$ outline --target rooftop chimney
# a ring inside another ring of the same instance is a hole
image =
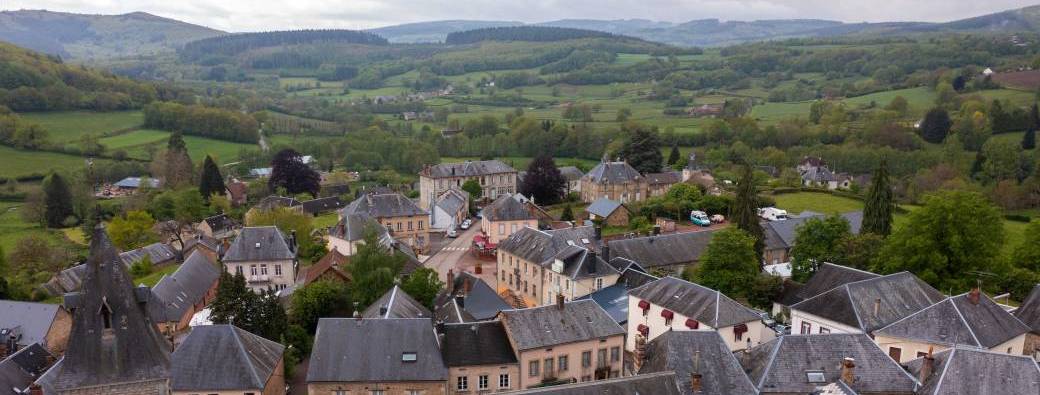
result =
[[[435,327],[438,334],[443,334],[445,330],[445,325],[444,321],[440,320],[438,320]]]
[[[465,297],[460,295],[456,295],[454,298],[455,302],[458,306],[458,308],[463,309],[465,308]]]
[[[849,357],[845,357],[842,362],[841,373],[840,379],[848,385],[853,385],[856,380],[854,370],[855,366],[855,362],[854,358]]]
[[[565,305],[565,299],[563,295],[563,294],[558,293],[556,299],[557,308],[560,310],[563,310]]]
[[[591,249],[588,251],[589,259],[592,262],[587,265],[586,266],[587,273],[596,273],[596,266],[597,254]]]
[[[968,295],[968,300],[974,305],[978,305],[980,300],[980,296],[981,294],[980,289],[976,287],[972,289]]]
[[[878,317],[881,304],[881,300],[880,298],[876,298],[874,305],[874,309],[873,313],[874,317]]]
[[[934,369],[934,358],[932,354],[933,349],[930,345],[927,355],[923,357],[918,379],[922,384],[929,378],[932,373]]]
[[[446,285],[450,290],[455,291],[454,287],[455,287],[454,281],[455,277],[454,273],[452,269],[449,269],[449,270],[447,274]]]
[[[463,285],[463,289],[464,295],[468,295],[471,291],[472,287],[472,284],[469,277],[466,277],[462,280],[464,280]]]
[[[702,375],[699,371],[700,352],[699,350],[694,352],[693,370],[691,374],[691,389],[694,394],[702,392]]]
[[[602,227],[598,225],[597,224],[594,228],[594,233],[596,241],[597,240],[601,240],[602,238]]]
[[[653,227],[652,234],[655,236],[660,235],[661,231],[661,226],[655,224]]]
[[[601,249],[602,254],[603,256],[603,260],[608,263],[610,262],[610,248],[608,244],[609,243],[604,243]]]

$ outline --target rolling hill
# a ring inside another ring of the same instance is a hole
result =
[[[224,34],[218,30],[140,12],[118,15],[91,15],[56,12],[41,10],[0,11],[0,39],[33,50],[76,60],[85,60],[144,55],[172,52],[188,42]]]
[[[500,21],[483,21],[449,20],[445,21],[423,22],[397,25],[367,30],[368,32],[376,34],[387,39],[392,43],[432,43],[443,42],[448,34],[457,32],[488,28],[522,26],[522,22]]]

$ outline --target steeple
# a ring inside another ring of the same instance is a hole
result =
[[[101,387],[100,392],[121,391],[129,393],[160,393],[168,387],[171,349],[147,314],[147,305],[152,294],[148,287],[135,288],[119,254],[99,223],[93,231],[82,291],[65,295],[65,305],[71,311],[73,319],[69,346],[54,384],[60,393],[88,387]]]

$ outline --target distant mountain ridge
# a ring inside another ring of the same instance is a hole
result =
[[[147,55],[173,51],[189,42],[224,34],[222,31],[141,12],[116,15],[96,15],[78,14],[40,10],[0,11],[0,40],[41,52],[77,59],[92,59]]]

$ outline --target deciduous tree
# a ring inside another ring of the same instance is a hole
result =
[[[550,205],[558,203],[564,196],[567,191],[568,182],[557,167],[552,157],[547,155],[540,155],[531,162],[524,177],[520,190],[522,194],[533,198],[536,203],[540,205]]]
[[[114,245],[123,251],[139,248],[157,241],[159,236],[153,231],[156,224],[155,219],[145,211],[130,211],[124,216],[114,218],[108,226],[107,230]]]
[[[350,291],[346,285],[340,282],[330,281],[317,281],[293,292],[291,303],[291,309],[292,321],[300,325],[312,334],[316,328],[319,318],[326,317],[348,316],[352,311],[352,306],[350,300]]]
[[[760,271],[759,255],[755,251],[755,239],[745,232],[739,229],[730,227],[715,233],[708,245],[697,266],[691,271],[687,271],[685,277],[691,281],[719,291],[726,295],[738,297],[746,295],[748,284],[752,284]]]
[[[401,284],[401,289],[428,308],[432,310],[434,309],[433,303],[436,296],[444,287],[444,282],[440,281],[437,272],[430,268],[423,267],[416,270],[408,275]]]
[[[294,195],[302,193],[309,193],[313,196],[318,196],[320,189],[320,175],[303,162],[302,155],[289,147],[277,153],[271,163],[272,171],[268,184],[270,190],[275,192],[279,188],[283,188],[289,193]]]
[[[792,259],[792,279],[803,283],[808,280],[820,265],[825,262],[835,262],[839,257],[839,247],[842,240],[851,236],[851,227],[847,220],[838,215],[833,215],[824,219],[812,218],[805,221],[797,230],[795,244],[791,251]]]
[[[375,232],[369,229],[364,236],[365,242],[358,249],[357,254],[352,257],[351,264],[348,269],[352,279],[351,289],[352,293],[352,300],[358,304],[361,310],[367,307],[393,286],[395,280],[398,276],[407,258],[402,254],[395,251],[386,251],[383,246],[379,243]]]

